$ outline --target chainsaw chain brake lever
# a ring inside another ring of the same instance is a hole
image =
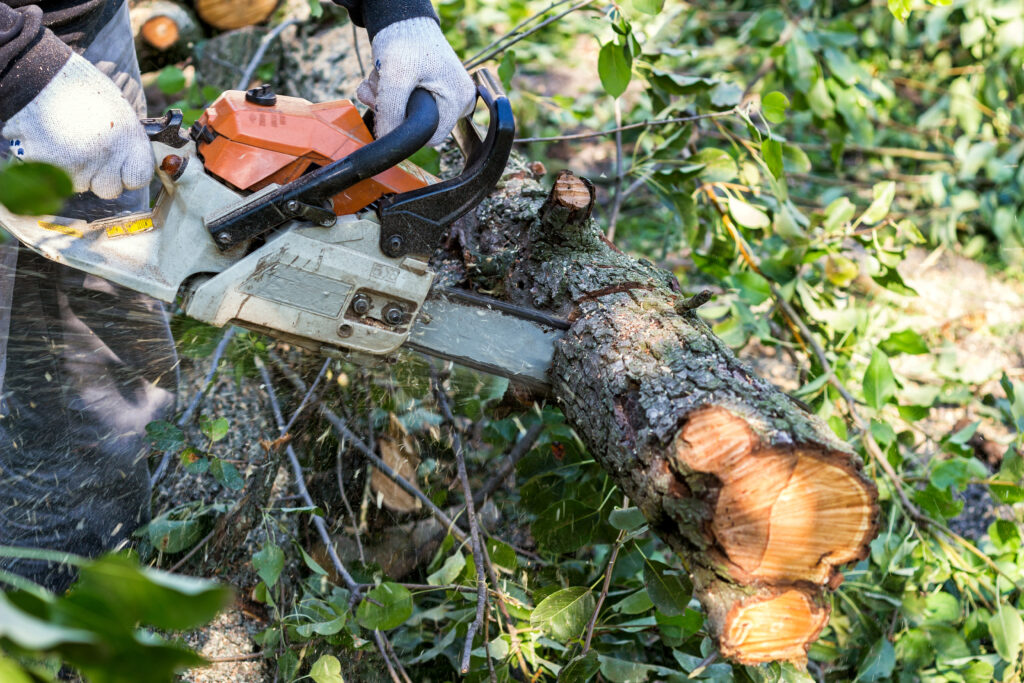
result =
[[[510,152],[515,128],[511,107],[492,75],[482,68],[473,74],[478,94],[490,110],[490,123],[486,138],[481,141],[470,120],[462,119],[454,134],[467,158],[464,170],[458,177],[415,191],[385,197],[378,201],[381,219],[381,249],[388,256],[398,257],[408,254],[429,255],[440,241],[448,226],[479,203],[493,188],[504,169]],[[436,102],[430,92],[417,88],[409,98],[405,120],[398,128],[341,159],[305,175],[207,222],[207,227],[219,249],[224,250],[269,231],[293,219],[309,220],[325,227],[333,226],[337,217],[324,207],[331,197],[398,164],[423,147],[435,132],[439,119]]]

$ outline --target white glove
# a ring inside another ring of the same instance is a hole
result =
[[[75,192],[91,191],[103,199],[114,199],[126,189],[136,189],[147,186],[153,174],[153,153],[147,136],[134,111],[113,82],[82,57],[72,54],[69,60],[39,94],[7,122],[0,134],[12,141],[19,159],[50,163],[69,172]]]
[[[429,17],[418,17],[397,22],[386,27],[375,36],[372,43],[375,68],[357,90],[357,98],[375,111],[375,134],[378,138],[391,131],[404,121],[407,102],[414,89],[420,87],[432,93],[437,103],[440,115],[438,128],[428,144],[436,145],[442,142],[461,117],[469,114],[474,106],[476,93],[472,80],[444,36],[437,22]]]

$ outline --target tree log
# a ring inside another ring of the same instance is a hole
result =
[[[261,23],[267,20],[277,7],[278,0],[196,0],[195,5],[196,12],[202,20],[217,29],[225,31],[236,29]]]
[[[829,605],[824,593],[841,583],[840,565],[866,557],[877,528],[877,492],[852,450],[795,400],[753,375],[695,313],[708,296],[683,297],[674,276],[646,261],[630,258],[607,241],[591,216],[593,186],[563,170],[550,193],[544,191],[531,167],[513,158],[502,187],[455,227],[447,251],[435,255],[435,265],[449,283],[482,290],[514,303],[542,309],[566,318],[573,324],[558,346],[552,372],[553,394],[595,458],[642,511],[655,532],[679,554],[689,571],[722,655],[743,663],[806,659],[806,651],[828,621]]]

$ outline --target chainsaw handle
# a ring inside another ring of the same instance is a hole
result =
[[[437,103],[428,91],[417,87],[408,100],[405,121],[389,133],[342,158],[307,174],[227,213],[208,221],[206,225],[219,249],[225,250],[296,218],[311,220],[326,228],[337,220],[333,212],[323,207],[330,198],[360,182],[392,168],[426,145],[436,130],[439,120]]]
[[[478,205],[494,188],[505,169],[515,137],[515,122],[510,103],[499,83],[487,69],[480,69],[473,74],[479,97],[488,108],[489,122],[486,136],[482,141],[470,117],[461,119],[453,133],[466,158],[464,169],[457,177],[405,193],[382,197],[378,203],[381,222],[380,247],[383,253],[393,258],[410,254],[427,258],[441,241],[449,226]]]

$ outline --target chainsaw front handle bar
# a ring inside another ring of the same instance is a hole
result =
[[[326,228],[337,220],[332,211],[324,207],[333,196],[402,162],[424,146],[434,134],[439,121],[437,104],[430,92],[417,88],[408,101],[405,121],[393,131],[358,149],[344,158],[326,165],[208,222],[207,227],[219,249],[224,250],[265,233],[291,220],[310,220]]]

